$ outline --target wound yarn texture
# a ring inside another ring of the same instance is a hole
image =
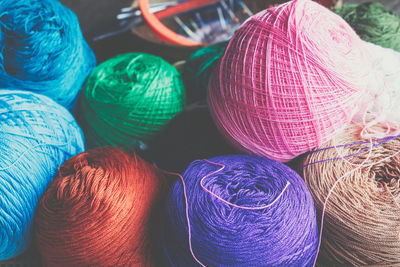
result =
[[[153,166],[145,162],[137,156],[133,152],[111,147],[106,147],[87,151],[72,158],[61,167],[58,175],[50,185],[40,201],[35,216],[35,230],[38,248],[46,266],[154,266],[154,257],[152,253],[151,234],[151,220],[152,213],[157,203],[162,197],[166,185],[163,175]]]
[[[82,127],[86,134],[88,145],[92,147],[110,145],[131,146],[136,149],[145,149],[149,141],[162,130],[171,119],[186,106],[186,98],[182,81],[179,73],[172,65],[160,58],[152,55],[141,53],[127,53],[108,60],[98,66],[89,77],[82,91],[79,114]]]
[[[356,4],[344,3],[343,7],[339,8],[333,10],[349,23],[361,38],[364,40],[386,48],[390,48],[400,52],[400,18],[398,14],[389,10],[380,2],[365,2],[367,3]]]
[[[0,194],[0,260],[5,260],[17,256],[22,253],[29,247],[31,238],[31,229],[34,212],[39,199],[44,192],[47,186],[52,180],[59,166],[66,160],[84,150],[84,144],[83,133],[70,113],[64,108],[47,97],[29,92],[1,89],[0,94]]]
[[[372,143],[360,137],[360,128],[355,125],[349,125],[331,141],[326,143],[316,151],[309,154],[304,160],[303,177],[313,196],[317,210],[321,212],[327,196],[336,181],[345,174],[362,164],[368,165],[357,169],[345,176],[335,187],[326,204],[324,224],[321,248],[318,259],[322,266],[329,266],[333,263],[342,265],[361,266],[400,266],[400,244],[399,240],[400,224],[400,157],[398,153],[400,149],[400,142],[399,138],[388,137]],[[381,125],[377,130],[384,131]],[[370,154],[369,147],[374,146]],[[396,154],[393,158],[384,158]]]
[[[188,206],[188,212],[191,228],[191,240],[194,255],[206,266],[311,266],[315,257],[318,243],[316,214],[312,198],[304,182],[298,174],[285,165],[263,157],[244,155],[230,155],[212,158],[208,162],[204,160],[197,160],[191,163],[182,176],[185,184]],[[174,183],[165,203],[165,215],[166,221],[163,225],[162,243],[167,261],[173,266],[198,266],[189,250],[188,239],[188,226],[185,210],[186,208],[182,183],[179,179]],[[239,206],[248,207],[258,207],[277,202],[268,208],[249,210],[231,206],[210,194],[201,187],[201,181],[206,188],[226,201]],[[224,169],[211,174],[221,168],[209,162],[224,165]]]
[[[96,64],[96,59],[94,53],[83,38],[78,19],[74,13],[56,0],[2,0],[0,4],[0,87],[9,89],[26,90],[45,95],[51,98],[68,109],[72,110],[79,92],[85,80]]]
[[[263,156],[282,162],[286,162],[320,145],[328,140],[340,129],[350,121],[362,99],[362,93],[367,86],[367,77],[371,70],[368,54],[363,42],[345,21],[333,12],[312,1],[306,0],[294,0],[276,7],[265,10],[248,19],[237,31],[229,43],[211,79],[208,94],[209,105],[215,121],[221,131],[231,142],[244,151]]]

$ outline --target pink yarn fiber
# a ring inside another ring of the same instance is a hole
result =
[[[231,40],[222,58],[211,79],[208,94],[211,112],[221,132],[242,150],[270,158],[282,162],[288,161],[303,153],[309,151],[327,141],[350,120],[357,111],[371,70],[371,66],[367,51],[360,38],[342,18],[320,5],[310,0],[296,0],[261,12],[250,18],[239,28]]]

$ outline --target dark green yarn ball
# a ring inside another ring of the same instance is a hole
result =
[[[379,2],[366,2],[368,3],[356,4],[344,4],[342,8],[334,9],[333,10],[342,17],[350,24],[360,37],[364,40],[386,48],[390,48],[397,51],[400,51],[400,17],[395,13],[390,11]]]
[[[189,58],[183,68],[182,75],[186,90],[188,103],[193,103],[199,101],[206,102],[206,96],[207,92],[208,84],[211,74],[219,59],[222,55],[225,49],[228,44],[228,40],[224,42],[218,43],[198,50]]]
[[[148,141],[158,134],[176,114],[183,110],[186,98],[180,74],[172,65],[160,58],[152,55],[141,53],[130,53],[117,56],[104,62],[97,67],[89,77],[82,91],[79,107],[79,114],[81,126],[85,133],[88,148],[110,145],[117,146],[129,146],[139,150],[145,148]]]

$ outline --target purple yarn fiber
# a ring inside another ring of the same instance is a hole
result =
[[[203,177],[221,168],[204,160],[199,160],[192,162],[183,175],[186,187],[188,199],[193,251],[196,257],[206,266],[312,266],[316,254],[318,243],[318,234],[316,214],[312,197],[305,184],[298,174],[283,164],[263,157],[244,155],[231,155],[212,158],[208,161],[225,165],[224,169],[206,178],[203,183],[206,188],[225,200],[237,205],[248,207],[260,207],[271,203],[278,198],[289,181],[290,184],[278,200],[270,207],[258,210],[249,210],[233,207],[214,197],[200,186],[200,182]],[[166,260],[173,266],[198,266],[190,253],[188,239],[188,232],[182,183],[179,179],[174,184],[168,196],[165,208],[166,222],[163,227],[162,238],[162,245]]]

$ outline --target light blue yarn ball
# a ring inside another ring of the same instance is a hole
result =
[[[0,87],[4,88],[31,91],[48,96],[68,109],[72,109],[76,101],[77,96],[86,78],[96,65],[95,55],[84,39],[81,30],[78,19],[74,13],[56,0],[0,0]]]
[[[0,260],[10,259],[24,252],[30,244],[32,222],[35,209],[39,199],[44,192],[48,184],[56,173],[58,168],[64,161],[77,154],[84,151],[84,138],[81,130],[72,115],[64,108],[47,97],[29,92],[21,91],[0,90]]]

